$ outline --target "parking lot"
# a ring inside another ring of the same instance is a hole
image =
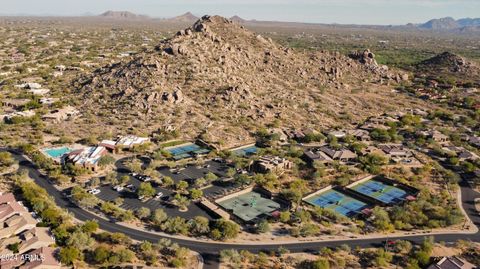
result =
[[[123,191],[119,192],[113,189],[112,186],[106,185],[99,188],[101,192],[95,196],[105,201],[112,201],[119,197],[123,198],[124,200],[121,207],[125,209],[134,211],[142,207],[149,208],[152,212],[159,208],[163,209],[169,216],[179,216],[188,219],[198,216],[203,216],[212,219],[208,214],[192,202],[188,207],[188,211],[184,212],[180,212],[178,208],[168,203],[167,200],[171,198],[172,194],[171,191],[161,187],[154,183],[152,183],[156,190],[163,193],[163,195],[160,199],[151,198],[145,201],[139,200],[136,194],[128,190],[124,189]],[[137,187],[137,189],[141,182],[137,179],[133,177],[129,177],[131,178],[129,183]]]
[[[221,178],[225,177],[229,167],[226,164],[215,161],[206,161],[204,165],[198,166],[191,164],[187,165],[185,168],[175,169],[177,168],[171,169],[167,167],[163,167],[158,169],[159,173],[163,176],[169,176],[177,183],[182,180],[186,181],[190,184],[194,183],[196,179],[203,177],[210,172],[214,174],[218,177]]]
[[[153,198],[145,200],[140,200],[134,192],[125,188],[121,191],[114,190],[112,186],[106,185],[99,187],[100,193],[95,196],[105,201],[113,201],[119,197],[123,198],[122,208],[134,211],[142,207],[148,208],[152,211],[158,208],[162,209],[170,216],[179,216],[188,219],[198,216],[203,216],[211,219],[213,218],[193,202],[188,207],[188,211],[184,212],[180,212],[176,206],[171,205],[168,201],[172,198],[173,192],[160,186],[153,180],[151,183],[157,192],[162,192],[163,196],[157,199]],[[176,184],[180,181],[187,181],[192,187],[197,178],[205,177],[206,174],[211,173],[215,174],[219,178],[226,178],[226,176],[229,166],[219,161],[215,161],[211,160],[206,162],[200,166],[190,164],[181,169],[164,167],[158,169],[161,176],[170,176]],[[215,183],[201,190],[204,192],[204,197],[211,198],[217,198],[236,188],[231,184],[219,184]],[[130,181],[126,185],[131,184],[138,189],[142,181],[128,174],[128,171],[124,165],[119,163],[117,168],[118,178],[126,175],[130,177]]]

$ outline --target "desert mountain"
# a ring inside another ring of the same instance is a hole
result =
[[[148,17],[149,16],[142,15],[138,15],[134,13],[127,11],[107,11],[99,15],[100,17],[116,19],[147,19]]]
[[[433,19],[425,23],[417,25],[418,29],[423,29],[441,31],[475,31],[480,30],[480,18],[465,18],[457,20],[450,17],[444,17],[446,18]]]
[[[192,24],[198,20],[199,18],[191,13],[192,12],[188,12],[186,13],[172,18],[166,19],[171,22],[183,23],[187,23]]]
[[[446,18],[434,19],[433,19],[423,24],[419,25],[419,28],[422,28],[436,30],[446,30],[455,29],[460,27],[459,23],[457,21],[450,17],[444,17]]]
[[[300,52],[282,47],[271,40],[249,31],[229,20],[218,16],[204,16],[191,27],[177,33],[174,37],[160,42],[154,50],[137,54],[135,59],[110,65],[98,70],[92,74],[77,81],[75,94],[81,98],[78,104],[86,113],[94,114],[104,122],[110,122],[113,129],[116,124],[139,128],[143,131],[165,130],[178,130],[181,134],[190,138],[198,135],[223,147],[244,143],[258,127],[273,124],[294,128],[316,128],[344,124],[343,120],[362,120],[366,116],[378,114],[407,102],[400,94],[393,99],[391,89],[386,83],[400,80],[400,76],[375,62],[373,53],[369,51],[355,53],[350,58],[335,52]]]
[[[236,15],[234,16],[233,16],[229,19],[232,21],[238,23],[242,23],[246,22],[246,20]]]
[[[458,83],[462,83],[473,82],[480,86],[480,69],[477,64],[470,61],[462,57],[452,53],[448,52],[444,52],[431,58],[421,62],[417,66],[417,70],[425,75],[435,78],[446,78],[450,77],[454,79]]]

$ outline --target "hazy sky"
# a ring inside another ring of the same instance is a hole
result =
[[[170,17],[190,11],[196,15],[215,14],[226,16],[238,15],[247,19],[294,21],[303,22],[373,24],[404,24],[410,22],[416,23],[426,21],[432,18],[451,16],[455,18],[472,17],[480,17],[480,0],[0,0],[0,15],[73,15],[98,14],[108,10],[125,10],[154,17]]]

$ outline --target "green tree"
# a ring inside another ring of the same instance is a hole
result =
[[[383,231],[391,231],[395,228],[391,222],[388,214],[385,210],[380,207],[376,207],[372,210],[372,214],[373,224],[378,230]]]
[[[179,191],[184,191],[188,188],[189,184],[185,181],[181,180],[183,181],[179,181],[176,186],[176,189]]]
[[[205,180],[206,178],[207,182],[211,182],[216,180],[219,178],[216,175],[211,172],[207,173],[205,176]]]
[[[14,164],[15,161],[14,160],[12,156],[9,152],[0,152],[0,168],[3,168],[8,167]]]
[[[207,218],[200,216],[196,216],[196,217],[189,221],[189,225],[191,233],[198,235],[208,234],[210,230],[209,224],[209,220]]]
[[[282,223],[288,223],[291,219],[291,213],[288,211],[282,211],[279,218]]]
[[[362,168],[363,169],[369,173],[374,174],[379,174],[381,171],[381,166],[387,164],[387,158],[381,155],[373,153],[372,153],[365,156],[359,158]]]
[[[135,173],[140,173],[142,170],[142,164],[140,160],[136,159],[132,159],[132,160],[127,162],[125,165],[129,170]]]
[[[59,253],[60,261],[62,264],[66,265],[70,265],[74,262],[81,259],[81,254],[80,250],[74,247],[64,247],[66,248],[62,248]]]
[[[162,181],[162,185],[166,187],[170,187],[170,186],[174,185],[174,181],[171,177],[167,176],[166,176],[164,177],[163,177]]]
[[[221,240],[225,240],[232,239],[236,237],[240,231],[240,226],[237,224],[233,222],[222,219],[215,221],[213,225],[215,230],[216,229],[220,232],[221,236],[220,238]]]
[[[144,219],[150,216],[151,215],[151,211],[150,209],[145,207],[140,207],[142,208],[137,209],[135,213],[136,213],[136,216],[140,219]]]
[[[94,239],[88,234],[84,232],[80,231],[76,231],[71,234],[71,235],[67,240],[66,244],[69,246],[73,247],[82,251],[91,247],[94,243]]]
[[[375,257],[373,261],[373,262],[375,266],[384,267],[388,265],[392,260],[393,256],[392,254],[386,251],[382,248],[378,248],[375,254]]]
[[[96,232],[99,227],[98,222],[95,220],[87,220],[82,226],[82,231],[88,234],[91,234]]]
[[[110,255],[110,251],[104,246],[102,245],[95,248],[93,255],[93,257],[96,263],[102,264],[106,262],[108,259]]]
[[[130,177],[126,175],[122,175],[124,176],[121,176],[118,183],[122,185],[126,184],[130,181]]]
[[[310,267],[310,268],[315,269],[330,269],[330,265],[328,260],[325,258],[319,258],[315,261],[313,261]]]
[[[161,226],[162,230],[163,230],[168,233],[176,234],[180,234],[187,235],[189,230],[188,224],[187,224],[186,220],[182,218],[177,216],[178,217],[168,218]]]
[[[105,167],[114,163],[115,161],[115,159],[110,155],[105,155],[101,157],[98,161],[98,165],[102,167]]]
[[[256,232],[259,233],[266,233],[270,231],[270,226],[267,220],[264,220],[260,221],[257,225]]]
[[[201,190],[196,189],[192,189],[191,191],[190,189],[190,197],[194,200],[201,199],[199,198],[203,197],[203,191]]]
[[[142,196],[148,198],[153,197],[156,193],[156,191],[149,182],[142,182],[139,187],[137,191],[137,195],[140,197]]]
[[[152,213],[152,214],[150,218],[156,225],[160,225],[162,223],[167,220],[168,216],[163,209],[159,208]]]

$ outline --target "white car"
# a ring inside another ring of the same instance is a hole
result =
[[[118,192],[120,192],[124,190],[124,187],[119,185],[117,185],[112,188]]]
[[[98,189],[92,189],[88,191],[90,194],[96,195],[100,193],[101,191]]]
[[[158,199],[162,197],[163,195],[162,191],[161,193],[160,191],[155,197],[155,199]]]
[[[130,184],[125,187],[131,191],[131,192],[135,192],[137,188],[132,184]]]

